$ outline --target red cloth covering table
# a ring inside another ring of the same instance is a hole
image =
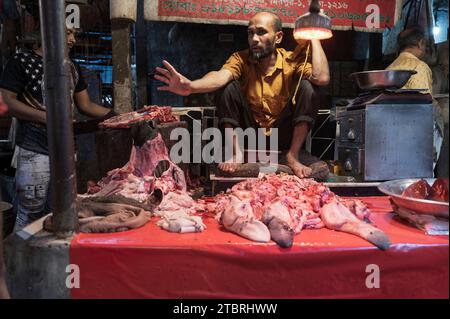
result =
[[[71,263],[80,266],[80,288],[71,290],[71,298],[233,298],[271,298],[275,299],[318,298],[449,298],[449,245],[448,236],[427,236],[420,231],[393,218],[387,196],[363,198],[372,212],[371,218],[378,227],[386,232],[392,241],[391,249],[383,252],[359,237],[326,229],[304,231],[296,236],[294,245],[289,249],[281,249],[274,243],[262,244],[254,243],[222,229],[213,218],[205,218],[206,232],[193,234],[175,234],[159,229],[154,220],[141,229],[113,234],[79,234],[72,240],[70,252]],[[380,270],[380,288],[367,289],[366,278],[372,273],[366,273],[366,266],[376,264]]]

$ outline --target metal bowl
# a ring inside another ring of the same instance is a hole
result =
[[[351,77],[355,79],[360,89],[365,90],[394,89],[398,89],[404,86],[408,81],[412,75],[417,73],[417,71],[411,70],[376,70],[372,71],[357,72],[350,74],[350,78]]]
[[[377,188],[383,193],[390,196],[395,203],[399,206],[413,211],[422,214],[438,216],[442,217],[449,218],[449,202],[444,202],[429,200],[419,199],[408,197],[402,195],[403,191],[412,184],[420,180],[421,179],[404,179],[398,180],[389,181],[382,183]],[[425,179],[428,183],[432,186],[436,179]]]

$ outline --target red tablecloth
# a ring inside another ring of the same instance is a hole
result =
[[[386,232],[391,239],[392,245],[388,251],[381,251],[364,240],[355,236],[326,229],[304,231],[297,235],[292,249],[281,249],[275,243],[257,244],[225,231],[212,219],[206,219],[207,230],[203,233],[189,234],[172,234],[158,228],[153,220],[143,228],[127,232],[111,234],[80,234],[72,240],[70,252],[71,263],[80,266],[80,289],[72,289],[72,298],[295,298],[449,298],[449,246],[448,236],[426,236],[420,231],[393,218],[387,197],[362,198],[373,212],[371,218],[378,227]],[[371,273],[366,273],[367,265],[378,265],[380,272],[380,288],[367,289],[366,280]]]

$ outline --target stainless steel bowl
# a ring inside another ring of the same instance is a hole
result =
[[[437,216],[449,218],[449,203],[430,200],[419,199],[408,197],[403,196],[402,194],[405,189],[412,184],[420,180],[421,179],[404,179],[398,180],[389,181],[382,183],[377,188],[383,193],[390,196],[395,203],[399,206],[413,211],[422,214],[432,215]],[[436,179],[424,179],[432,186]]]
[[[392,89],[398,89],[404,86],[408,81],[412,75],[417,73],[417,71],[411,70],[376,70],[372,71],[357,72],[349,75],[354,79],[355,79],[360,89],[365,90]]]

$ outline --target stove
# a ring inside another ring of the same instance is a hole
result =
[[[433,115],[432,98],[430,94],[424,94],[419,90],[385,90],[362,93],[335,116],[337,123],[335,158],[341,163],[343,175],[355,177],[359,181],[380,181],[405,178],[428,177],[433,177]]]
[[[390,104],[432,104],[432,96],[429,94],[424,94],[422,90],[404,90],[406,89],[390,90],[386,89],[386,90],[371,91],[362,93],[347,106],[348,110],[365,108],[367,105]]]

